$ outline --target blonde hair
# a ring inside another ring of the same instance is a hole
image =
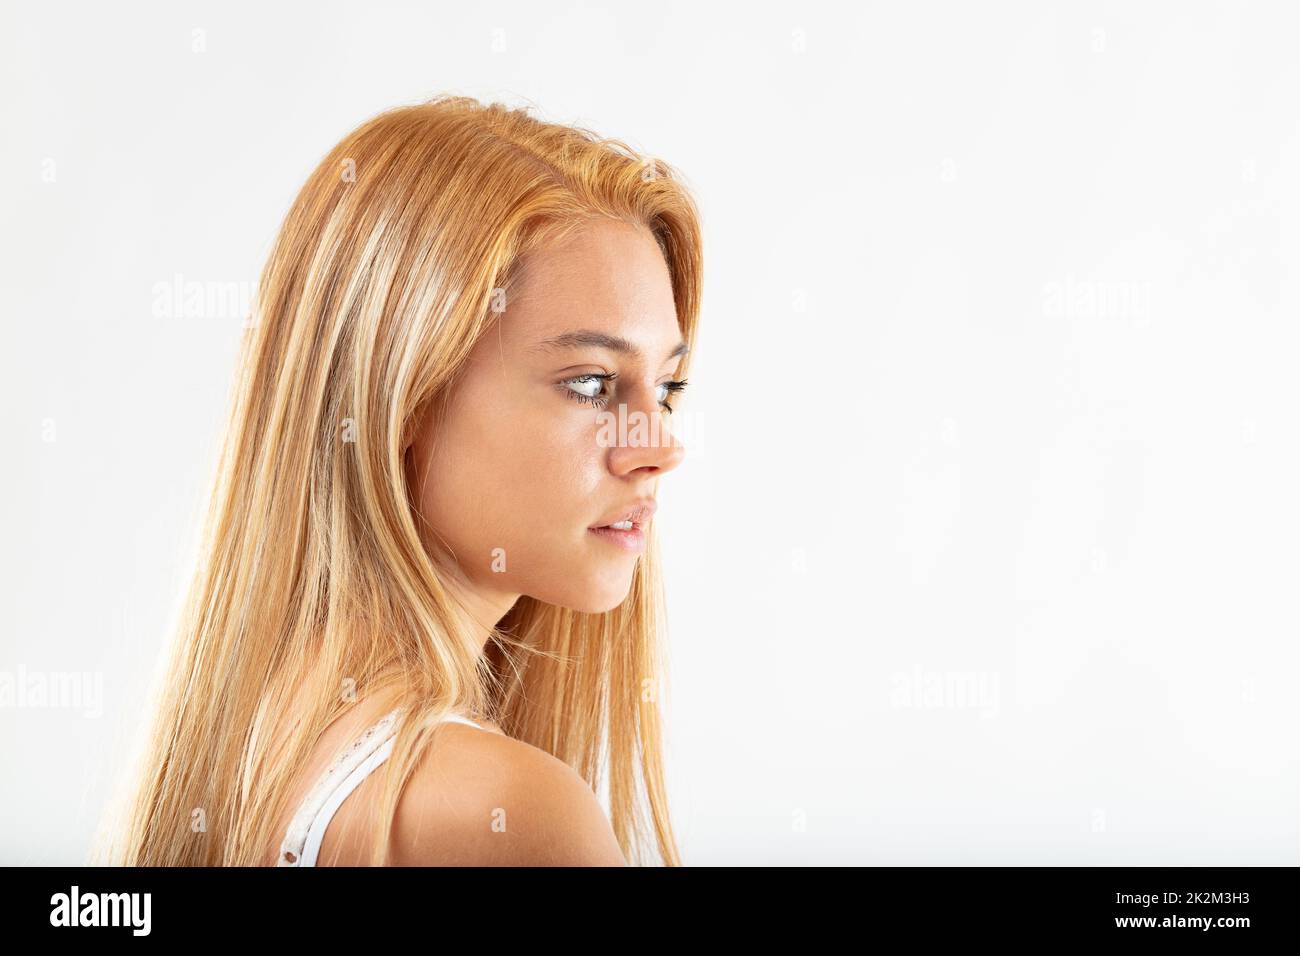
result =
[[[386,865],[397,800],[446,712],[487,715],[507,733],[568,763],[599,793],[606,782],[612,828],[627,860],[644,864],[651,833],[661,862],[680,866],[663,780],[661,719],[663,596],[657,541],[651,535],[625,602],[605,614],[580,613],[523,597],[487,641],[468,630],[417,528],[402,453],[421,414],[447,393],[474,344],[493,322],[493,295],[510,289],[525,256],[599,216],[647,226],[664,252],[683,338],[694,344],[701,285],[701,241],[697,207],[671,167],[581,128],[543,122],[522,110],[450,95],[383,113],[351,132],[315,169],[288,212],[260,281],[194,573],[130,787],[91,855],[120,865],[257,865],[279,844],[290,784],[326,726],[352,706],[347,694],[386,695],[404,710],[377,808],[371,864]],[[272,747],[272,728],[288,726],[281,746]],[[302,707],[302,719],[288,727],[291,704]]]

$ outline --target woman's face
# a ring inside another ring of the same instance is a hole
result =
[[[430,416],[419,427],[409,453],[424,531],[454,555],[472,612],[485,627],[495,624],[521,595],[584,612],[605,612],[625,600],[641,548],[637,533],[591,530],[614,522],[656,496],[660,477],[681,462],[685,449],[668,430],[670,387],[683,348],[667,265],[649,230],[603,219],[525,263],[518,284],[491,331],[479,341],[449,398],[440,425]]]

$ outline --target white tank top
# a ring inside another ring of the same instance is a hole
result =
[[[342,753],[321,776],[293,819],[281,847],[277,866],[314,867],[327,828],[335,813],[344,801],[368,775],[390,755],[393,747],[397,721],[402,711],[398,707],[367,730]],[[457,714],[448,714],[443,719],[482,728],[475,722]]]

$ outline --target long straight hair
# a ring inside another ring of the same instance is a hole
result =
[[[355,129],[320,162],[291,206],[259,282],[194,571],[168,659],[152,695],[148,722],[118,806],[108,811],[91,859],[122,865],[258,865],[270,857],[292,782],[326,727],[360,696],[381,695],[403,710],[375,819],[371,865],[388,864],[393,817],[403,789],[448,711],[495,719],[509,736],[539,747],[572,766],[598,794],[606,787],[612,829],[628,862],[648,863],[650,842],[664,865],[681,865],[667,805],[662,762],[664,588],[653,530],[624,603],[605,614],[580,613],[523,596],[485,643],[465,625],[438,563],[422,544],[403,452],[423,411],[439,406],[516,278],[524,257],[600,216],[646,226],[655,237],[668,265],[681,335],[694,344],[701,291],[701,237],[697,208],[677,173],[664,162],[581,128],[547,123],[520,109],[450,95],[383,113]]]

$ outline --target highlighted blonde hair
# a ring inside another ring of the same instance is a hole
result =
[[[657,541],[651,535],[625,602],[605,614],[579,613],[523,597],[487,642],[467,629],[437,565],[421,544],[403,452],[422,413],[454,387],[457,371],[495,318],[492,299],[516,279],[522,258],[599,216],[643,225],[655,235],[668,265],[681,333],[693,345],[700,302],[701,241],[697,207],[671,167],[583,129],[543,122],[524,110],[444,95],[424,104],[391,110],[363,124],[335,147],[312,173],[286,217],[259,284],[193,579],[129,789],[91,857],[122,865],[258,865],[279,845],[290,784],[326,726],[353,705],[345,692],[384,696],[405,709],[377,807],[371,864],[386,865],[399,795],[448,711],[479,715],[574,767],[599,795],[606,786],[612,828],[628,862],[646,863],[652,839],[659,863],[681,865],[667,805],[661,754],[663,596]]]

